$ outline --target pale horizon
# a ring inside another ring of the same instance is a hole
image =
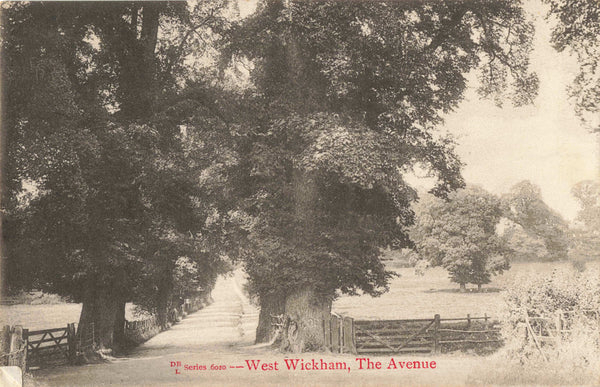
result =
[[[528,180],[540,187],[545,202],[570,222],[577,216],[579,205],[570,192],[573,185],[580,181],[600,178],[600,138],[582,126],[568,97],[567,88],[571,83],[578,69],[576,59],[567,52],[557,53],[550,43],[550,26],[544,18],[546,8],[537,0],[532,0],[525,3],[527,11],[536,14],[536,32],[531,62],[532,69],[538,74],[540,82],[539,93],[533,105],[515,108],[508,102],[500,109],[491,101],[480,100],[475,90],[478,83],[472,79],[465,99],[456,111],[446,116],[444,129],[455,136],[458,144],[456,149],[459,156],[464,163],[463,176],[467,184],[476,184],[497,195],[508,192],[513,185],[523,180]]]

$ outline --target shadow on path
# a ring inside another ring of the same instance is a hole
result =
[[[212,293],[213,303],[205,308],[187,316],[168,330],[160,333],[134,349],[125,357],[116,358],[105,363],[80,366],[71,366],[35,371],[36,378],[49,385],[68,386],[101,385],[138,385],[161,384],[160,380],[173,382],[170,366],[171,361],[180,361],[185,364],[206,363],[215,362],[223,356],[230,356],[243,351],[254,343],[255,331],[258,320],[258,312],[241,293],[238,275],[219,278]]]

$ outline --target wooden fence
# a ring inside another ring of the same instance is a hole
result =
[[[324,321],[325,340],[329,349],[334,352],[346,352],[359,354],[374,353],[436,353],[470,349],[480,352],[490,352],[498,348],[502,343],[500,332],[499,323],[491,320],[488,316],[442,319],[437,313],[433,319],[373,320],[355,320],[351,318],[334,315]]]
[[[559,345],[573,333],[573,322],[584,317],[595,323],[584,332],[592,339],[596,339],[600,344],[600,311],[596,310],[568,311],[556,310],[553,315],[545,316],[530,316],[525,310],[523,313],[524,332],[526,340],[531,340],[540,352],[543,358],[547,361],[548,357],[547,353],[549,348],[553,348]]]
[[[27,357],[27,344],[23,337],[23,330],[21,326],[9,327],[11,326],[4,326],[0,342],[0,366],[16,366],[20,367],[22,371],[26,371]]]
[[[346,353],[355,353],[356,351],[354,340],[354,319],[346,316],[342,316],[335,314],[331,314],[329,317],[323,320],[323,325],[325,336],[325,342],[328,349],[333,352]]]
[[[7,297],[5,296],[0,299],[0,305],[6,305],[8,306],[12,305],[16,305],[19,301],[17,297]]]
[[[0,365],[18,365],[24,370],[30,367],[45,367],[51,365],[71,364],[85,361],[85,356],[97,348],[97,340],[94,323],[78,327],[73,322],[62,327],[38,330],[23,329],[19,326],[11,327],[5,325],[0,342]],[[127,339],[133,344],[140,344],[160,332],[160,327],[155,316],[143,320],[133,321],[124,321],[124,332]],[[170,310],[167,317],[170,323],[178,322],[188,314],[197,311],[210,302],[210,295],[206,294],[186,301],[181,305]]]
[[[125,321],[124,331],[126,339],[133,345],[141,344],[157,334],[161,331],[161,327],[156,316],[152,316],[145,319],[132,321]],[[181,321],[184,317],[201,309],[210,302],[210,295],[206,294],[190,299],[185,300],[185,302],[177,307],[171,308],[167,314],[167,323],[168,327],[173,324]]]
[[[27,364],[30,367],[54,364],[63,364],[69,362],[75,355],[76,345],[75,328],[73,322],[64,327],[30,331],[24,329],[24,338],[27,342],[27,355],[28,359]]]
[[[146,341],[160,332],[161,328],[156,317],[152,316],[146,319],[134,321],[125,321],[125,327],[124,331],[126,339],[133,345],[137,345],[142,343]]]

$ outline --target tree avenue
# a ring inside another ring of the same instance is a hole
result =
[[[228,267],[225,255],[242,262],[249,275],[249,290],[262,306],[256,341],[272,339],[271,315],[284,315],[282,349],[296,351],[322,349],[324,342],[321,322],[338,293],[381,295],[392,275],[380,261],[381,247],[411,245],[407,228],[415,221],[411,206],[418,194],[403,178],[416,167],[424,168],[438,181],[431,193],[444,200],[464,185],[453,141],[436,130],[442,123],[442,115],[456,108],[465,95],[467,73],[476,72],[480,80],[479,95],[500,102],[508,97],[517,105],[529,103],[537,92],[537,77],[528,70],[533,30],[518,0],[501,0],[353,2],[263,1],[247,19],[235,18],[237,1],[190,2],[13,3],[3,9],[2,32],[4,153],[2,179],[3,243],[8,286],[13,289],[34,287],[68,296],[83,304],[80,328],[94,324],[101,345],[111,347],[122,338],[125,302],[134,302],[152,312],[166,325],[166,312],[176,298],[210,286]]]
[[[162,324],[166,324],[166,311],[176,297],[192,294],[200,287],[207,289],[225,267],[218,252],[207,248],[207,242],[215,232],[206,226],[206,215],[218,210],[212,198],[223,197],[207,184],[201,184],[197,178],[202,171],[223,160],[197,138],[200,131],[222,130],[222,123],[206,110],[193,94],[181,95],[177,84],[186,73],[181,63],[191,44],[198,49],[199,39],[186,35],[186,31],[208,29],[219,24],[219,1],[190,8],[184,3],[147,2],[93,3],[32,3],[11,3],[4,8],[2,16],[3,112],[4,164],[2,178],[3,239],[6,286],[13,290],[37,288],[67,296],[83,305],[78,327],[86,330],[92,323],[100,346],[110,348],[122,341],[125,302],[132,301],[157,314]],[[211,181],[218,181],[220,170],[212,168]],[[187,124],[186,136],[180,131],[183,123]]]
[[[533,30],[518,1],[469,1],[441,2],[335,2],[275,1],[261,2],[254,14],[233,28],[224,50],[231,63],[252,62],[250,97],[258,106],[248,126],[248,143],[239,153],[246,172],[242,185],[246,188],[238,220],[247,244],[242,253],[252,293],[257,296],[262,307],[256,341],[271,340],[270,315],[285,317],[281,348],[294,351],[313,350],[324,347],[321,318],[330,313],[331,303],[339,292],[381,294],[391,276],[380,262],[380,248],[390,244],[400,247],[410,244],[406,228],[414,221],[410,205],[418,196],[402,177],[416,165],[426,168],[439,181],[431,192],[442,198],[463,185],[459,161],[454,154],[452,141],[434,130],[442,123],[441,115],[455,108],[462,99],[466,86],[465,74],[475,69],[481,79],[480,95],[498,100],[509,95],[515,104],[529,103],[537,90],[537,78],[527,70]]]

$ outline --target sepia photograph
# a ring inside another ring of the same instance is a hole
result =
[[[600,2],[596,0],[243,0],[97,1],[0,1],[0,387],[126,386],[600,386]]]

